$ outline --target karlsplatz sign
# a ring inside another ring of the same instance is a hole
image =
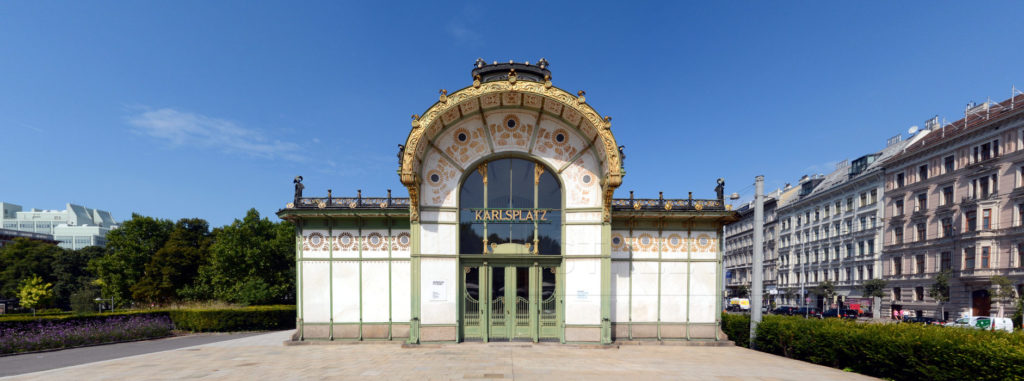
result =
[[[474,223],[549,223],[547,214],[553,209],[527,208],[474,208],[470,210],[474,213]]]

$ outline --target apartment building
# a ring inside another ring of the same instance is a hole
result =
[[[920,133],[916,142],[885,161],[885,230],[882,272],[889,288],[882,307],[883,313],[890,314],[897,310],[910,315],[948,318],[969,315],[977,316],[998,315],[1000,307],[1009,315],[1015,307],[1012,303],[1002,303],[991,296],[993,275],[1011,279],[1019,296],[1024,280],[1024,110],[1024,95],[1016,95],[1000,103],[987,102],[981,105],[969,105],[962,120],[943,125],[933,118]],[[929,295],[929,289],[941,271],[949,271],[951,275],[949,302],[942,306]]]
[[[724,226],[725,248],[723,256],[723,266],[725,274],[726,297],[741,296],[743,289],[749,290],[752,284],[753,239],[754,211],[754,202],[750,201],[736,209],[740,216],[740,220]],[[763,282],[765,293],[769,295],[775,290],[775,225],[776,220],[774,210],[782,190],[777,190],[764,196],[764,220],[763,231],[764,235]]]
[[[798,185],[799,192],[796,198],[777,209],[779,223],[778,276],[777,283],[782,290],[781,303],[787,305],[805,305],[821,307],[837,302],[871,304],[863,295],[861,287],[865,280],[880,278],[880,258],[884,211],[881,205],[884,189],[884,172],[881,163],[901,151],[915,140],[903,140],[898,136],[890,139],[883,150],[863,156],[851,162],[845,161],[836,166],[836,170],[827,175],[805,176]],[[836,300],[828,302],[812,291],[827,280],[835,286]]]

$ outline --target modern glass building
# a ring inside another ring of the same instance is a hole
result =
[[[399,175],[411,197],[301,197],[301,178],[297,179],[296,198],[277,214],[296,224],[298,327],[294,340],[399,340],[411,343],[515,340],[572,343],[608,343],[626,340],[724,340],[720,325],[722,279],[721,254],[722,225],[738,218],[724,203],[722,184],[715,199],[665,199],[612,198],[624,178],[623,153],[611,130],[611,117],[603,117],[588,104],[582,91],[574,95],[552,85],[546,60],[536,63],[476,63],[472,85],[452,93],[442,92],[439,100],[422,114],[413,117],[412,128],[399,153]],[[683,167],[668,166],[671,175],[686,176]]]

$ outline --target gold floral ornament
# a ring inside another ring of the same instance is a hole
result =
[[[703,205],[701,203],[697,202],[694,206],[695,210],[700,211],[703,209]]]
[[[294,208],[294,203],[287,203],[285,207],[289,209]]]
[[[665,210],[667,211],[672,209],[673,207],[673,205],[671,201],[666,201],[664,207]]]
[[[321,209],[323,209],[327,207],[326,202],[322,200],[318,200],[317,203],[317,207]]]

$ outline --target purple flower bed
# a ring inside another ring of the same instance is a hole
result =
[[[173,326],[167,315],[130,315],[128,316],[111,316],[105,319],[58,321],[39,320],[30,324],[22,324],[7,328],[0,328],[0,354],[5,354],[80,346],[169,336]]]

